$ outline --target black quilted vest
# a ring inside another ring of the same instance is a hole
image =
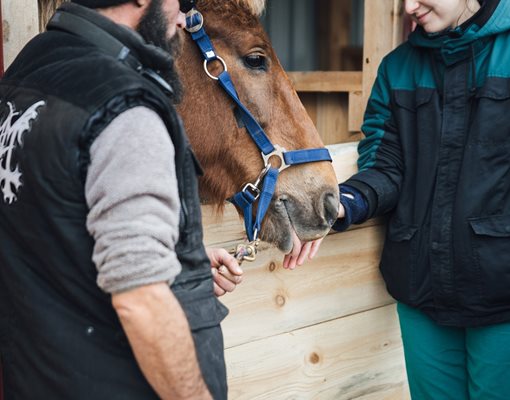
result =
[[[194,158],[178,117],[166,92],[168,88],[153,71],[165,69],[172,61],[167,54],[145,44],[135,33],[117,25],[93,11],[74,4],[66,4],[57,13],[47,32],[36,37],[26,46],[8,70],[0,84],[0,254],[0,354],[3,365],[5,400],[68,400],[157,399],[156,395],[141,374],[111,303],[111,297],[100,290],[96,283],[97,270],[91,260],[94,242],[85,226],[88,209],[85,201],[84,186],[91,144],[109,122],[125,110],[138,106],[148,107],[156,111],[165,122],[176,150],[175,161],[181,202],[180,238],[176,251],[183,268],[172,288],[187,316],[192,330],[203,375],[215,399],[226,399],[226,383],[220,322],[227,312],[214,296],[209,262],[202,243],[201,217],[196,175],[200,168]],[[59,20],[76,23],[74,16],[94,25],[88,38],[60,25]],[[111,45],[121,42],[121,52]]]

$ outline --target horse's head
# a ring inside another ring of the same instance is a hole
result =
[[[197,6],[204,17],[204,25],[216,49],[216,53],[224,59],[241,100],[262,126],[273,144],[281,146],[288,150],[317,148],[324,146],[318,133],[281,66],[258,17],[264,6],[264,0],[199,0]],[[240,190],[246,182],[254,182],[264,166],[260,152],[236,116],[234,104],[216,83],[205,74],[200,52],[187,33],[182,33],[185,37],[182,52],[177,61],[177,66],[185,88],[184,98],[179,107],[189,138],[196,153],[205,170],[205,174],[201,181],[201,196],[212,203],[223,204],[224,200]],[[295,233],[301,241],[313,240],[326,235],[336,218],[338,207],[338,190],[336,177],[330,163],[322,161],[290,167],[280,173],[274,196],[262,227],[261,239],[275,244],[284,252],[291,250]],[[217,76],[222,70],[222,65],[216,61],[209,64],[209,71]]]

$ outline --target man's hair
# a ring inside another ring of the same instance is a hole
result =
[[[106,8],[116,6],[125,3],[131,2],[134,0],[71,0],[71,2],[90,8]]]
[[[167,35],[169,24],[167,18],[163,10],[162,0],[152,0],[145,14],[142,18],[137,28],[138,33],[142,36],[145,41],[166,51],[171,54],[174,60],[179,54],[181,46],[180,36],[177,32],[171,39],[167,39]],[[171,85],[174,92],[173,100],[176,104],[182,99],[183,91],[182,85],[174,65],[168,65],[168,69],[164,71],[160,71],[161,76]]]

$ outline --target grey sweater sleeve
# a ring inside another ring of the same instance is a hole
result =
[[[87,219],[87,227],[95,242],[93,259],[98,271],[97,284],[104,292],[115,293],[157,282],[172,282],[182,269],[175,253],[175,245],[178,239],[180,206],[174,160],[174,147],[164,123],[154,111],[143,107],[136,107],[121,114],[112,121],[94,142],[90,149],[91,161],[88,171],[85,188],[86,201],[90,210]]]

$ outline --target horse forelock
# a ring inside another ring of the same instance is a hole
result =
[[[261,16],[264,10],[265,10],[266,0],[235,0],[238,4],[243,5],[249,9],[253,14],[259,17]]]

